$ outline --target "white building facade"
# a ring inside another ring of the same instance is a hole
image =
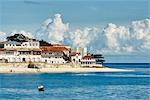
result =
[[[96,59],[94,57],[90,56],[84,56],[83,58],[82,56],[81,62],[81,66],[84,67],[92,67],[97,66],[96,61]]]
[[[0,45],[1,45],[0,52],[1,52],[0,55],[0,59],[5,59],[5,61],[10,62],[40,62],[42,60],[41,55],[41,50],[39,48],[39,42],[37,41],[21,42],[11,41],[7,41],[5,42],[1,42]]]

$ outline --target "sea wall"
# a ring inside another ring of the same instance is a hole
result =
[[[80,68],[80,65],[78,64],[69,63],[65,64],[56,64],[42,63],[31,63],[34,64],[36,67],[41,68]],[[21,68],[27,68],[29,64],[30,63],[26,63],[24,62],[22,63],[0,63],[0,67],[5,67],[3,66],[8,67]]]

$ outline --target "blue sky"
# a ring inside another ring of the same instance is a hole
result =
[[[116,25],[129,26],[130,26],[132,21],[143,20],[147,18],[150,18],[150,4],[149,0],[0,0],[0,31],[5,33],[8,34],[14,30],[24,30],[29,32],[34,33],[40,28],[42,23],[48,18],[49,18],[53,19],[55,14],[57,13],[61,14],[64,23],[69,23],[69,30],[72,30],[81,29],[85,27],[96,27],[100,29],[101,30],[106,27],[108,23],[112,23]],[[140,58],[136,57],[133,61],[132,57],[133,58],[132,54],[127,54],[129,55],[127,59],[123,57],[123,60],[120,60],[122,63],[124,59],[125,61],[126,62],[139,62],[137,61],[146,62],[150,62],[149,60],[149,56],[142,55],[140,60]],[[115,58],[117,59],[106,57],[108,58],[108,62],[114,62],[119,60],[119,57]],[[128,61],[128,58],[132,59],[130,60],[132,61]],[[144,52],[145,55],[148,52]]]
[[[1,30],[4,31],[10,32],[14,29],[25,29],[29,31],[33,31],[39,27],[39,26],[42,22],[43,21],[49,17],[53,17],[54,13],[58,13],[62,14],[64,22],[68,22],[70,23],[72,28],[84,26],[91,26],[93,25],[102,27],[104,25],[111,22],[112,23],[126,25],[132,21],[134,20],[138,20],[146,18],[150,16],[150,11],[149,4],[148,0],[0,0],[1,6],[1,11],[0,15],[1,21]]]

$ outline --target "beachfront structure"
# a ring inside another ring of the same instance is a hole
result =
[[[90,55],[93,56],[96,60],[96,64],[103,64],[104,60],[105,61],[103,56],[101,55],[103,54],[94,54]]]
[[[42,50],[41,57],[42,57],[44,61],[42,62],[47,62],[53,64],[62,64],[66,63],[67,60],[65,59],[70,56],[67,55],[69,54],[69,50],[65,47],[51,46],[41,46],[40,49]]]
[[[69,45],[57,44],[50,44],[54,47],[64,47],[68,49],[69,50],[71,50],[71,47]]]
[[[0,42],[0,59],[3,59],[1,60],[5,59],[5,61],[10,62],[31,62],[29,61],[34,62],[39,62],[41,58],[41,50],[39,48],[39,43],[38,41],[34,41],[30,40],[28,41],[22,42],[12,41],[8,41]]]
[[[88,56],[83,56],[81,60],[81,66],[84,67],[90,67],[99,66],[97,65],[96,64],[96,60],[93,56],[87,55]]]
[[[43,46],[40,46],[40,42],[35,39],[32,39],[25,36],[21,34],[14,34],[13,36],[7,37],[7,40],[9,41],[0,42],[0,61],[2,62],[6,61],[4,62],[45,62],[53,64],[59,64],[66,63],[66,60],[68,60],[70,50],[70,46],[66,46],[59,44],[55,44]]]
[[[70,47],[67,48],[62,45],[59,45],[55,46],[57,45],[47,46],[39,46],[39,42],[38,41],[34,41],[31,40],[23,42],[9,41],[1,42],[0,45],[0,59],[3,63],[4,61],[9,62],[45,62],[53,64],[62,64],[66,63],[66,61],[69,56],[69,50],[68,48]]]
[[[71,61],[74,63],[79,63],[80,62],[82,57],[81,54],[77,53],[73,51],[71,52],[70,52],[69,56],[71,57]]]
[[[52,64],[63,64],[73,62],[71,63],[79,64],[84,67],[85,66],[89,66],[89,67],[102,65],[103,61],[104,61],[102,55],[88,55],[87,52],[87,48],[82,48],[80,47],[73,51],[72,51],[70,46],[68,46],[60,44],[53,44],[47,43],[43,45],[41,45],[41,42],[43,43],[44,41],[38,41],[35,39],[31,39],[22,35],[18,34],[14,34],[16,35],[8,37],[7,38],[8,41],[0,42],[0,62],[42,62]]]
[[[76,50],[76,52],[80,54],[82,57],[87,55],[87,48],[86,47],[84,48],[78,47]]]
[[[62,64],[66,63],[65,58],[67,57],[69,56],[67,56],[69,52],[67,48],[63,47],[59,47],[47,46],[43,46],[39,48],[1,48],[0,51],[0,58],[2,61],[2,63],[5,59],[6,62],[46,62],[52,64]]]
[[[39,48],[38,49],[36,45],[31,47],[32,46],[28,46],[28,48],[26,47],[23,48],[22,46],[21,48],[22,44],[19,45],[21,46],[15,47],[20,43],[14,42],[13,41],[11,45],[11,42],[7,42],[3,43],[5,42],[1,43],[0,44],[2,45],[3,44],[4,46],[4,48],[1,47],[3,46],[1,46],[0,51],[0,58],[3,62],[5,60],[7,62],[31,62],[29,61],[34,62],[39,62],[41,59],[41,51]],[[28,45],[30,43],[29,41]]]

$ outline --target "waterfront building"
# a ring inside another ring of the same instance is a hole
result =
[[[64,47],[68,49],[69,50],[71,50],[71,47],[69,45],[57,44],[50,44],[54,47]]]
[[[71,58],[71,61],[74,63],[79,63],[80,62],[82,57],[81,54],[77,53],[73,51],[71,52],[69,53],[71,54],[69,54]]]
[[[0,42],[0,62],[42,62],[52,64],[63,64],[73,62],[71,63],[79,64],[84,67],[84,66],[88,66],[90,67],[102,65],[104,61],[103,58],[104,58],[102,55],[98,54],[92,55],[87,53],[87,48],[82,48],[80,47],[73,51],[70,46],[68,46],[60,44],[53,44],[47,43],[43,41],[38,41],[35,39],[31,39],[22,35],[18,34],[14,34],[16,35],[8,37],[7,38],[8,41]],[[42,45],[41,44],[40,46],[41,42],[47,44]]]
[[[76,52],[80,54],[82,56],[86,56],[87,54],[87,48],[86,47],[84,48],[78,47],[76,50]]]
[[[103,64],[104,60],[105,61],[103,56],[101,55],[103,54],[94,54],[90,55],[93,56],[96,60],[96,64]]]
[[[29,61],[34,62],[39,62],[41,59],[41,50],[39,48],[39,43],[38,41],[34,41],[30,40],[30,41],[21,42],[11,41],[0,42],[0,59],[2,59],[3,61],[3,59],[8,62],[31,62]]]
[[[42,62],[45,62],[53,64],[63,64],[67,62],[67,59],[65,58],[69,57],[68,54],[69,54],[69,50],[65,47],[50,46],[41,46],[40,48],[42,51],[41,55],[44,61]]]
[[[92,67],[97,66],[96,63],[96,59],[92,56],[83,56],[81,60],[81,66],[84,67]]]

